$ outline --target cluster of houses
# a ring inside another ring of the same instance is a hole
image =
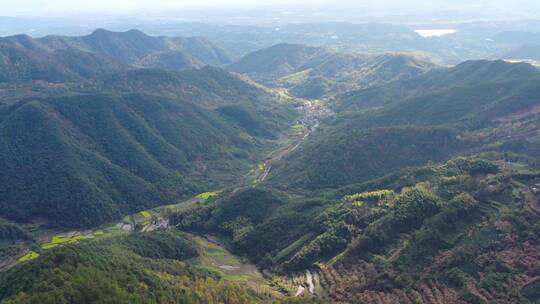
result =
[[[149,232],[168,228],[169,224],[169,219],[167,218],[160,218],[158,219],[152,220],[150,224],[146,225],[141,231],[142,232]]]
[[[132,231],[137,229],[137,224],[144,225],[140,231],[143,232],[149,232],[163,229],[167,229],[169,225],[169,218],[161,218],[153,217],[149,222],[145,223],[146,219],[140,214],[133,215],[133,220],[136,225],[131,224],[127,223],[119,223],[115,226],[122,230],[128,231]]]

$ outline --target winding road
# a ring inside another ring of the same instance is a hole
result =
[[[302,111],[302,118],[297,122],[303,127],[301,132],[298,133],[293,136],[293,141],[285,147],[272,152],[268,158],[263,162],[264,170],[257,178],[257,183],[260,183],[266,180],[272,168],[272,163],[276,162],[297,149],[318,127],[321,119],[330,115],[331,115],[331,111],[322,103],[318,102],[311,102],[307,101],[303,106],[299,107],[299,110]]]

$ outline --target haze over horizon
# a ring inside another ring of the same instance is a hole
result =
[[[342,15],[352,15],[378,17],[385,17],[399,15],[430,15],[435,19],[440,18],[437,14],[444,16],[457,16],[468,19],[521,19],[534,18],[540,13],[540,5],[537,1],[529,0],[520,0],[514,1],[510,4],[506,1],[499,0],[491,1],[481,0],[465,1],[461,0],[449,2],[441,0],[422,1],[416,0],[397,1],[393,0],[383,0],[375,2],[364,0],[355,1],[351,0],[296,0],[292,1],[274,0],[259,2],[244,0],[217,0],[183,1],[161,0],[153,1],[137,0],[133,1],[123,0],[70,1],[66,0],[55,0],[51,1],[39,0],[12,2],[5,0],[0,0],[1,11],[0,16],[24,18],[56,18],[80,16],[114,16],[154,18],[188,18],[193,14],[203,10],[207,13],[220,11],[229,16],[234,15],[238,18],[247,11],[256,11],[256,14],[263,14],[266,10],[270,11],[291,10],[298,14],[302,12],[316,13],[316,16],[333,15],[337,18]]]

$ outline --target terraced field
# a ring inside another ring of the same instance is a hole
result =
[[[188,261],[188,263],[217,272],[226,280],[233,281],[247,286],[259,293],[268,293],[278,297],[283,295],[270,286],[269,282],[257,268],[256,266],[245,261],[231,253],[220,244],[218,239],[214,237],[206,235],[198,235],[190,234],[192,238],[198,244],[200,252],[200,256]]]

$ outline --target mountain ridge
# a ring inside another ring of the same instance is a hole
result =
[[[328,48],[322,47],[315,47],[298,44],[280,44],[248,54],[228,67],[230,71],[246,74],[256,80],[271,86],[287,88],[290,93],[300,97],[312,99],[322,98],[349,91],[382,84],[401,79],[412,78],[436,67],[436,65],[427,60],[403,54],[386,54],[377,56],[356,54],[339,53]]]
[[[22,81],[39,80],[55,82],[76,81],[82,78],[87,78],[134,68],[158,68],[176,71],[198,68],[208,65],[221,66],[231,62],[230,58],[225,51],[201,37],[178,38],[170,37],[155,37],[149,36],[138,30],[132,30],[124,32],[111,32],[103,29],[99,29],[88,35],[79,37],[57,36],[47,36],[40,38],[33,38],[27,35],[19,35],[0,38],[0,56],[4,58],[0,64],[0,70],[5,69],[4,75],[0,75],[5,81]],[[86,72],[77,70],[86,65]],[[69,59],[70,65],[66,66],[65,59]],[[43,69],[52,71],[44,74]],[[91,58],[92,63],[87,65]]]

